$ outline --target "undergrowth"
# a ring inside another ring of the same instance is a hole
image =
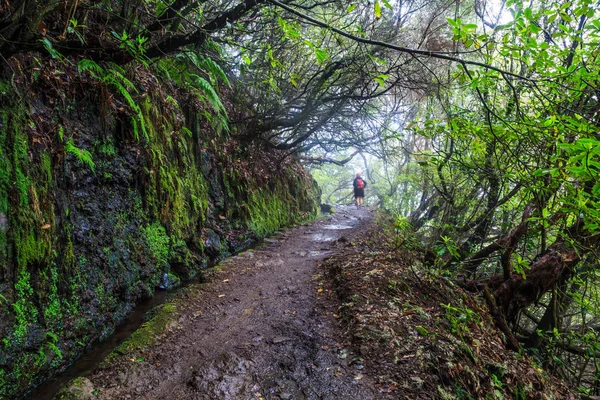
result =
[[[378,226],[365,234],[364,238],[349,244],[341,254],[327,259],[322,266],[328,274],[332,291],[336,293],[341,304],[339,315],[355,354],[352,363],[364,363],[378,377],[382,398],[439,399],[492,399],[567,398],[572,395],[567,387],[559,381],[553,382],[527,355],[507,350],[483,299],[458,287],[444,275],[422,263],[418,241],[396,219],[380,218]]]

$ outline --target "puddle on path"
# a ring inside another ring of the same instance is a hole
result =
[[[336,238],[320,233],[316,233],[318,234],[313,234],[311,240],[317,242],[328,242],[336,240],[334,239]]]
[[[323,229],[334,230],[339,230],[352,229],[352,226],[346,225],[336,224],[332,224],[330,225],[326,225],[322,227]]]

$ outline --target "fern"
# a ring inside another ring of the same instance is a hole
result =
[[[137,116],[131,120],[134,120],[133,126],[135,139],[139,141],[139,136],[138,121],[142,132],[146,140],[149,138],[145,123],[144,116],[141,109],[127,89],[128,87],[136,93],[137,93],[137,89],[133,83],[123,75],[125,71],[120,67],[115,65],[107,70],[105,75],[102,80],[106,84],[112,85],[126,101],[129,106]]]
[[[103,68],[101,67],[95,62],[91,60],[87,59],[82,59],[78,64],[78,69],[79,73],[86,72],[86,71],[90,73],[94,78],[99,78],[104,72]]]
[[[173,107],[178,110],[180,110],[180,107],[178,102],[176,99],[169,95],[167,95],[164,100],[165,100],[165,103],[169,104]]]
[[[70,138],[65,145],[65,151],[72,154],[76,156],[78,160],[88,165],[93,172],[95,172],[95,164],[93,161],[91,153],[87,150],[76,147],[72,138]]]
[[[223,55],[224,51],[221,45],[215,41],[213,40],[207,40],[203,45],[203,47],[210,51],[211,51],[220,55]]]
[[[124,68],[117,64],[113,62],[110,62],[109,64],[111,69],[115,72],[116,72],[120,75],[123,76],[125,75],[127,71]]]
[[[126,70],[120,66],[114,63],[110,63],[109,68],[104,69],[95,62],[88,59],[82,59],[78,64],[78,69],[80,73],[87,72],[102,83],[111,86],[116,89],[119,94],[123,97],[128,105],[136,115],[132,120],[135,139],[139,140],[139,129],[148,141],[148,135],[142,110],[129,92],[138,93],[136,86],[125,76]]]
[[[180,55],[176,57],[185,63],[189,60],[195,66],[197,70],[205,74],[212,81],[217,82],[219,79],[225,83],[228,87],[232,87],[225,73],[221,67],[211,58],[202,56],[195,53],[185,53],[185,55]]]
[[[218,113],[226,114],[226,111],[218,95],[210,83],[205,79],[197,75],[193,74],[189,76],[194,79],[195,84],[194,88],[202,92],[200,96],[201,100],[206,100],[211,107]]]
[[[111,64],[111,68],[107,71],[109,75],[113,77],[113,79],[116,77],[118,81],[136,93],[138,92],[136,87],[135,86],[129,79],[125,77],[126,71],[121,67],[116,64],[112,63]]]
[[[227,86],[232,87],[225,73],[218,63],[211,59],[193,52],[187,52],[176,55],[168,64],[166,61],[160,65],[160,70],[164,75],[172,78],[176,76],[173,80],[179,85],[194,90],[198,98],[211,107],[215,112],[214,119],[212,115],[205,113],[207,119],[215,129],[229,131],[227,111],[222,103],[220,98],[214,87],[219,80],[223,81]],[[196,73],[190,72],[195,70]]]
[[[187,136],[192,137],[192,131],[187,128],[188,127],[182,126],[182,130]]]
[[[135,140],[139,140],[139,130],[136,118],[134,118],[133,115],[130,119],[132,124],[134,135],[134,137],[137,139]]]
[[[232,87],[225,73],[219,65],[213,60],[211,58],[203,57],[202,62],[202,66],[207,70],[208,70],[211,76],[220,78],[228,87]]]

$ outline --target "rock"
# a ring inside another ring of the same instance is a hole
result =
[[[306,398],[300,389],[297,383],[291,380],[286,380],[278,383],[279,389],[279,398],[283,400],[302,400]]]
[[[60,390],[54,398],[54,400],[90,400],[95,398],[94,392],[94,388],[90,380],[84,377],[80,377],[75,379],[66,387]]]
[[[283,336],[278,336],[280,337],[275,337],[272,342],[275,344],[283,343],[283,342],[291,340],[291,338]]]
[[[207,238],[204,244],[206,253],[214,257],[218,256],[220,254],[221,248],[220,236],[212,229],[207,229]]]
[[[320,208],[321,212],[326,213],[331,213],[334,211],[334,207],[331,205],[322,203],[321,205],[320,203]]]
[[[234,400],[246,397],[243,395],[250,391],[251,387],[252,374],[250,370],[252,364],[249,360],[244,360],[234,353],[223,353],[206,365],[202,365],[199,369],[194,371],[191,378],[187,382],[188,386],[208,397],[205,398],[213,398],[225,400]]]

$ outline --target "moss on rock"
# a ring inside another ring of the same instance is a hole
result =
[[[54,398],[54,400],[90,400],[95,398],[95,394],[94,388],[90,380],[84,377],[80,377],[73,380],[64,388],[60,390]]]
[[[76,66],[50,61],[40,67],[39,75],[70,74],[59,89],[41,81],[32,82],[25,98],[19,98],[8,84],[0,84],[0,221],[0,338],[0,398],[14,397],[79,356],[94,341],[105,338],[138,302],[151,296],[164,273],[173,273],[185,280],[201,272],[208,265],[249,245],[252,241],[316,215],[318,191],[310,177],[297,162],[256,144],[241,144],[234,134],[211,127],[206,111],[196,104],[181,110],[187,96],[159,83],[134,96],[135,107],[103,79],[75,71]],[[120,351],[131,351],[164,328],[158,314],[145,336],[132,337]],[[147,85],[148,71],[133,68],[128,72],[132,85]],[[26,63],[18,70],[28,74]],[[168,305],[159,315],[169,315]],[[120,105],[129,103],[131,111]]]
[[[175,312],[177,308],[173,303],[169,303],[159,306],[157,313],[150,320],[143,324],[141,328],[137,329],[129,338],[115,349],[106,359],[103,363],[108,365],[116,358],[122,355],[129,355],[134,356],[136,351],[140,350],[153,344],[158,336],[165,333],[172,316]]]

